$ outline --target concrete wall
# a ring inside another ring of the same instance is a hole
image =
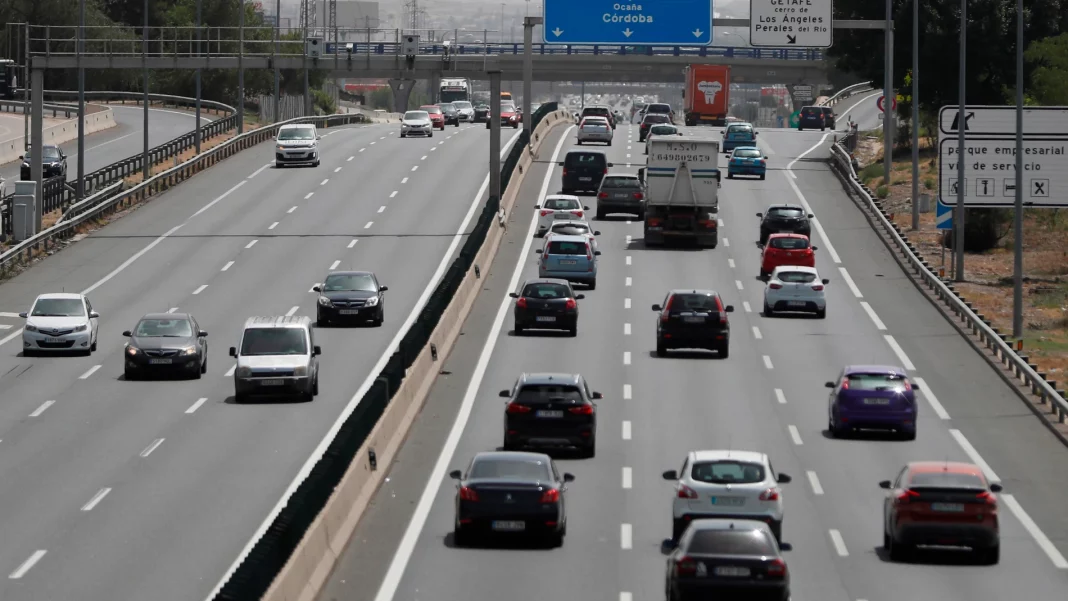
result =
[[[86,104],[85,131],[86,135],[116,126],[112,109],[104,105]],[[43,128],[43,139],[45,145],[58,145],[76,139],[78,135],[78,118],[63,121],[55,125]],[[21,136],[0,143],[0,165],[15,161],[22,155],[25,147],[25,138]]]

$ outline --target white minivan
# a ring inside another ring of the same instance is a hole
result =
[[[313,124],[288,124],[280,127],[276,140],[275,167],[280,168],[286,165],[304,165],[319,166],[320,160],[318,141],[321,137]]]

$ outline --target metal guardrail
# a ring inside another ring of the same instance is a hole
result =
[[[856,94],[874,89],[871,81],[867,81],[849,86],[840,90],[825,100],[822,106],[833,106],[839,101]]]
[[[241,151],[272,139],[282,125],[293,123],[313,123],[323,128],[332,126],[366,122],[364,115],[334,115],[318,117],[301,117],[262,127],[235,137],[115,195],[111,185],[99,190],[89,198],[69,208],[63,218],[51,227],[22,242],[0,255],[0,279],[7,277],[15,265],[30,261],[38,254],[54,248],[62,241],[73,236],[79,226],[90,220],[112,213],[156,195],[188,179],[197,173]],[[114,186],[121,186],[123,182],[116,182]]]
[[[852,189],[866,204],[902,254],[925,284],[963,323],[986,348],[1009,369],[1015,378],[1027,386],[1042,406],[1048,405],[1053,416],[1061,423],[1068,421],[1068,404],[1063,390],[1057,391],[1044,374],[1037,371],[1037,366],[1029,363],[1028,357],[1018,354],[1008,342],[1007,337],[995,331],[987,319],[973,311],[971,304],[963,300],[953,286],[943,281],[931,268],[928,262],[920,256],[899,227],[888,218],[881,202],[874,198],[870,190],[859,181],[848,152],[837,141],[831,148],[832,164]]]
[[[116,91],[85,91],[86,102],[113,102],[117,100],[124,104],[128,102],[139,105],[144,101],[142,92]],[[148,97],[151,104],[159,104],[165,107],[170,106],[193,109],[196,104],[196,99],[192,97],[149,93]],[[78,92],[66,90],[44,90],[44,97],[58,102],[76,103],[78,99]],[[219,102],[201,99],[201,107],[203,112],[219,114],[225,113],[230,114],[237,112],[235,107]],[[71,108],[63,104],[45,106],[61,106],[65,111]],[[17,93],[21,95],[26,91],[20,88]],[[76,116],[76,105],[73,112]],[[22,106],[21,102],[17,103]]]
[[[77,118],[78,109],[69,105],[44,103],[43,107],[46,118],[51,111],[51,117],[58,118],[62,115],[66,119],[72,119]],[[0,112],[5,112],[23,114],[25,110],[25,103],[21,101],[0,99]]]

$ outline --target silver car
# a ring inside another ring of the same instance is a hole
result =
[[[413,110],[405,113],[402,119],[400,135],[401,138],[417,135],[431,137],[433,136],[433,129],[431,120],[428,112],[424,110]]]
[[[579,126],[577,137],[577,144],[580,145],[590,142],[600,142],[610,146],[612,145],[613,135],[613,131],[607,118],[599,117],[585,117]]]
[[[26,320],[22,330],[23,356],[30,356],[44,352],[77,352],[88,355],[97,349],[99,315],[94,309],[86,296],[75,293],[52,293],[39,295],[29,312],[20,313],[20,317]]]
[[[321,137],[313,124],[288,124],[280,127],[276,140],[276,147],[275,165],[278,169],[286,164],[319,166],[320,160],[318,141]]]
[[[239,347],[230,347],[230,355],[238,360],[234,371],[235,401],[239,403],[253,396],[296,396],[305,401],[311,401],[318,393],[318,357],[321,353],[320,347],[316,345],[311,319],[305,316],[287,316],[283,317],[253,317],[246,320]]]
[[[451,103],[457,110],[460,122],[474,123],[474,108],[471,102],[465,101],[455,101]]]

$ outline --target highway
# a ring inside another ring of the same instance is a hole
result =
[[[399,139],[397,125],[364,125],[323,131],[321,167],[274,169],[271,143],[237,154],[0,286],[0,308],[7,314],[25,310],[38,292],[85,291],[101,317],[100,350],[90,357],[22,358],[18,325],[0,334],[0,383],[5,401],[0,407],[0,566],[8,576],[0,584],[0,597],[6,601],[150,599],[154,601],[186,601],[208,595],[303,471],[314,451],[358,399],[357,390],[380,370],[383,356],[429,294],[482,207],[487,171],[488,133],[483,126],[451,127],[429,139]],[[316,295],[309,290],[332,269],[373,269],[388,288],[383,328],[321,329],[320,395],[311,403],[233,403],[232,359],[227,355],[247,317],[257,315],[315,315]],[[123,381],[121,331],[132,328],[143,313],[169,310],[193,313],[209,334],[209,372],[199,381]],[[505,150],[519,132],[504,130]]]
[[[565,599],[643,601],[664,600],[665,539],[670,537],[673,484],[662,480],[661,471],[678,468],[688,450],[733,448],[767,452],[777,470],[794,478],[785,486],[784,538],[795,549],[787,554],[795,601],[843,601],[904,599],[990,601],[1018,598],[1059,601],[1068,585],[1068,522],[1063,501],[1068,474],[1064,448],[984,361],[909,282],[823,161],[833,133],[761,130],[759,141],[771,159],[767,181],[723,180],[720,247],[710,251],[643,249],[641,222],[618,219],[595,221],[601,252],[597,290],[583,292],[578,336],[513,336],[510,291],[537,273],[532,209],[542,195],[559,190],[560,168],[550,163],[574,144],[574,128],[546,139],[537,168],[531,170],[509,222],[509,232],[457,348],[450,355],[424,409],[320,598],[324,601],[517,600]],[[472,455],[501,445],[503,403],[496,392],[511,387],[520,372],[579,371],[604,398],[599,404],[597,457],[589,460],[559,459],[560,469],[578,476],[568,491],[568,535],[562,548],[453,548],[454,485],[446,472],[465,468]],[[915,564],[891,564],[881,548],[883,492],[876,483],[894,478],[906,462],[923,459],[974,461],[1007,488],[1001,498],[1001,563],[990,568],[972,565],[958,554],[921,554]],[[763,317],[756,212],[780,202],[801,203],[816,215],[817,266],[829,280],[827,319]],[[885,438],[831,439],[827,433],[827,382],[848,363],[902,364],[922,387],[918,439],[907,443]],[[730,359],[686,352],[658,359],[654,351],[655,315],[649,308],[676,287],[713,287],[734,307]],[[621,124],[607,152],[619,171],[634,171],[644,160],[635,127]]]

